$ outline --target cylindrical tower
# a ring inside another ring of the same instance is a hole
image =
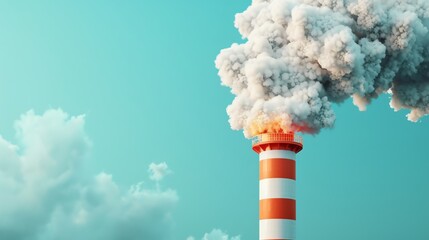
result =
[[[253,141],[253,150],[259,154],[260,174],[260,186],[259,195],[260,207],[259,240],[277,240],[296,239],[295,235],[296,213],[296,198],[295,194],[296,176],[296,171],[295,154],[302,150],[303,146],[302,138],[296,135],[292,132],[287,133],[272,133],[262,134],[256,137]]]

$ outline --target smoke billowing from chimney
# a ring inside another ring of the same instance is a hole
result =
[[[423,0],[253,0],[251,6],[242,13],[236,15],[235,25],[243,37],[248,40],[243,44],[234,44],[229,48],[222,50],[215,61],[223,85],[228,86],[236,97],[227,110],[232,128],[237,130],[242,129],[247,137],[266,132],[293,131],[316,133],[323,129],[334,126],[335,118],[331,103],[340,103],[352,96],[355,105],[361,110],[365,110],[367,105],[381,94],[388,92],[392,95],[390,106],[396,110],[405,108],[411,111],[407,116],[409,120],[414,121],[429,113],[429,1]]]

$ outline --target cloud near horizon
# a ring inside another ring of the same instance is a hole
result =
[[[50,109],[40,116],[31,111],[24,114],[15,123],[15,127],[18,144],[13,144],[0,136],[0,198],[2,202],[0,206],[0,239],[29,240],[92,240],[96,239],[111,240],[132,240],[136,239],[155,240],[166,240],[172,238],[171,234],[173,225],[172,212],[178,200],[178,196],[175,190],[168,189],[164,190],[147,188],[141,183],[132,186],[126,191],[121,190],[109,174],[102,172],[95,176],[82,176],[82,166],[91,148],[91,143],[84,130],[85,116],[71,117],[60,109],[54,110]],[[167,165],[162,164],[160,175],[153,175],[156,181],[160,181],[169,170]]]
[[[231,237],[230,238],[228,234],[219,229],[214,229],[209,233],[205,233],[201,240],[241,240],[241,237],[239,236]],[[197,240],[192,236],[191,236],[186,239],[188,240]]]

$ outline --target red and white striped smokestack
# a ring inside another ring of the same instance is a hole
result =
[[[253,141],[253,150],[259,154],[260,164],[260,219],[259,230],[260,240],[283,240],[296,239],[295,235],[296,215],[296,197],[295,193],[296,179],[296,153],[302,150],[303,146],[302,138],[292,132],[288,133],[272,133],[262,134],[256,137]]]

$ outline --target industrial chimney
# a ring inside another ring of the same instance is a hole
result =
[[[296,153],[302,150],[303,146],[302,138],[293,132],[286,133],[268,133],[259,135],[253,139],[252,149],[259,154],[260,174],[260,191],[259,189],[260,209],[259,240],[283,240],[296,239],[295,235],[296,213],[296,196],[295,192],[296,180]]]

